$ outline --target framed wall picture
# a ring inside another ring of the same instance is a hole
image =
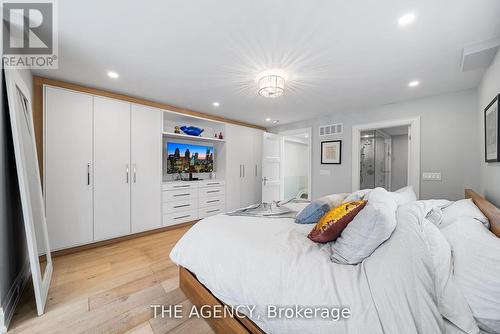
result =
[[[321,142],[321,164],[341,164],[341,157],[342,141],[340,140],[336,140],[332,141],[327,141]]]
[[[485,135],[485,162],[496,162],[500,161],[500,145],[499,147],[500,139],[499,135],[500,121],[499,114],[500,93],[490,103],[485,109],[484,113]]]

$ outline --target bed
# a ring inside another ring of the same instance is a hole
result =
[[[459,305],[454,312],[452,322],[444,318],[436,300],[436,276],[431,257],[425,245],[426,241],[419,221],[423,219],[424,211],[422,207],[414,206],[403,212],[405,221],[414,219],[415,224],[399,224],[391,237],[368,258],[358,265],[340,265],[332,263],[329,258],[327,244],[315,244],[304,237],[312,226],[295,224],[290,218],[266,219],[251,217],[232,217],[225,215],[212,216],[198,223],[180,240],[171,253],[172,260],[180,266],[180,287],[194,305],[257,305],[251,314],[243,308],[237,316],[207,319],[216,333],[299,333],[310,332],[313,327],[315,333],[478,333],[477,326],[471,324],[471,315],[467,305],[455,295],[451,300]],[[348,307],[353,318],[340,320],[280,319],[269,318],[269,305],[289,306],[298,304],[318,306],[327,305],[339,308]],[[492,204],[471,190],[466,190],[466,198],[470,198],[491,222],[491,231],[500,237],[500,210]]]

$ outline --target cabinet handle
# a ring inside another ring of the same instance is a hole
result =
[[[174,219],[178,219],[187,218],[191,216],[189,215],[183,215],[185,216],[174,217]]]
[[[133,182],[136,183],[137,179],[136,166],[134,163],[133,168]]]
[[[90,163],[87,163],[87,185],[90,186]]]
[[[129,183],[129,166],[127,163],[126,172],[126,183]]]
[[[244,164],[242,165],[243,169],[243,177],[245,177],[245,165]]]
[[[178,186],[173,186],[173,188],[181,188],[190,187],[190,185],[176,185]]]
[[[219,202],[219,200],[209,200],[211,201],[207,201],[206,203],[210,203]]]
[[[207,183],[207,185],[219,185],[219,183]]]
[[[242,166],[240,163],[239,168],[239,172],[240,174],[239,176],[241,179],[242,175]]]
[[[255,174],[256,178],[258,175],[257,168],[257,164],[255,164]]]
[[[216,193],[220,191],[221,190],[215,190],[211,191],[207,191],[207,193]]]
[[[219,209],[216,209],[207,211],[205,212],[210,213],[216,212],[221,210]]]
[[[191,205],[189,204],[185,204],[183,205],[179,205],[172,207],[174,208],[178,208],[187,207]]]
[[[172,196],[174,197],[187,196],[191,194],[187,193],[183,193],[185,194],[178,194]]]

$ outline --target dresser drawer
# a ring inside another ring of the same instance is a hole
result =
[[[162,184],[162,190],[178,190],[193,189],[197,189],[200,185],[196,182],[167,182]]]
[[[162,199],[163,203],[172,201],[176,201],[190,199],[197,198],[198,196],[198,189],[182,189],[178,190],[162,191]]]
[[[164,202],[162,206],[163,212],[163,214],[167,214],[186,211],[195,210],[198,208],[198,200],[195,198],[191,199],[188,199],[177,201]]]
[[[225,197],[223,196],[219,196],[215,197],[207,197],[199,198],[199,208],[202,208],[216,206],[220,206],[225,204]]]
[[[212,186],[214,187],[210,187],[202,188],[198,189],[200,198],[211,197],[216,197],[221,196],[225,194],[225,187],[223,186]]]
[[[223,205],[218,205],[220,206],[216,206],[201,208],[198,211],[198,215],[199,219],[205,218],[211,216],[222,213],[224,213],[225,209],[225,206]]]
[[[179,212],[178,213],[168,214],[163,215],[163,226],[167,226],[188,222],[193,221],[198,219],[198,213],[195,209],[191,211]]]
[[[223,186],[225,185],[225,181],[211,180],[209,181],[204,181],[200,184],[200,188],[211,187],[218,187]]]

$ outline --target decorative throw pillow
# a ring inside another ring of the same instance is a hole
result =
[[[367,203],[367,201],[364,200],[360,201],[355,201],[344,203],[335,208],[331,209],[327,214],[322,217],[309,234],[308,238],[316,242],[324,243],[336,240],[345,228],[364,207]]]
[[[417,200],[417,197],[415,192],[412,186],[407,186],[402,188],[395,191],[394,194],[398,194],[396,196],[396,201],[398,205],[404,205],[413,202]]]
[[[328,211],[337,206],[341,204],[347,194],[334,194],[325,196],[313,201],[296,216],[295,222],[301,224],[308,224],[317,223],[319,219],[325,215]]]

